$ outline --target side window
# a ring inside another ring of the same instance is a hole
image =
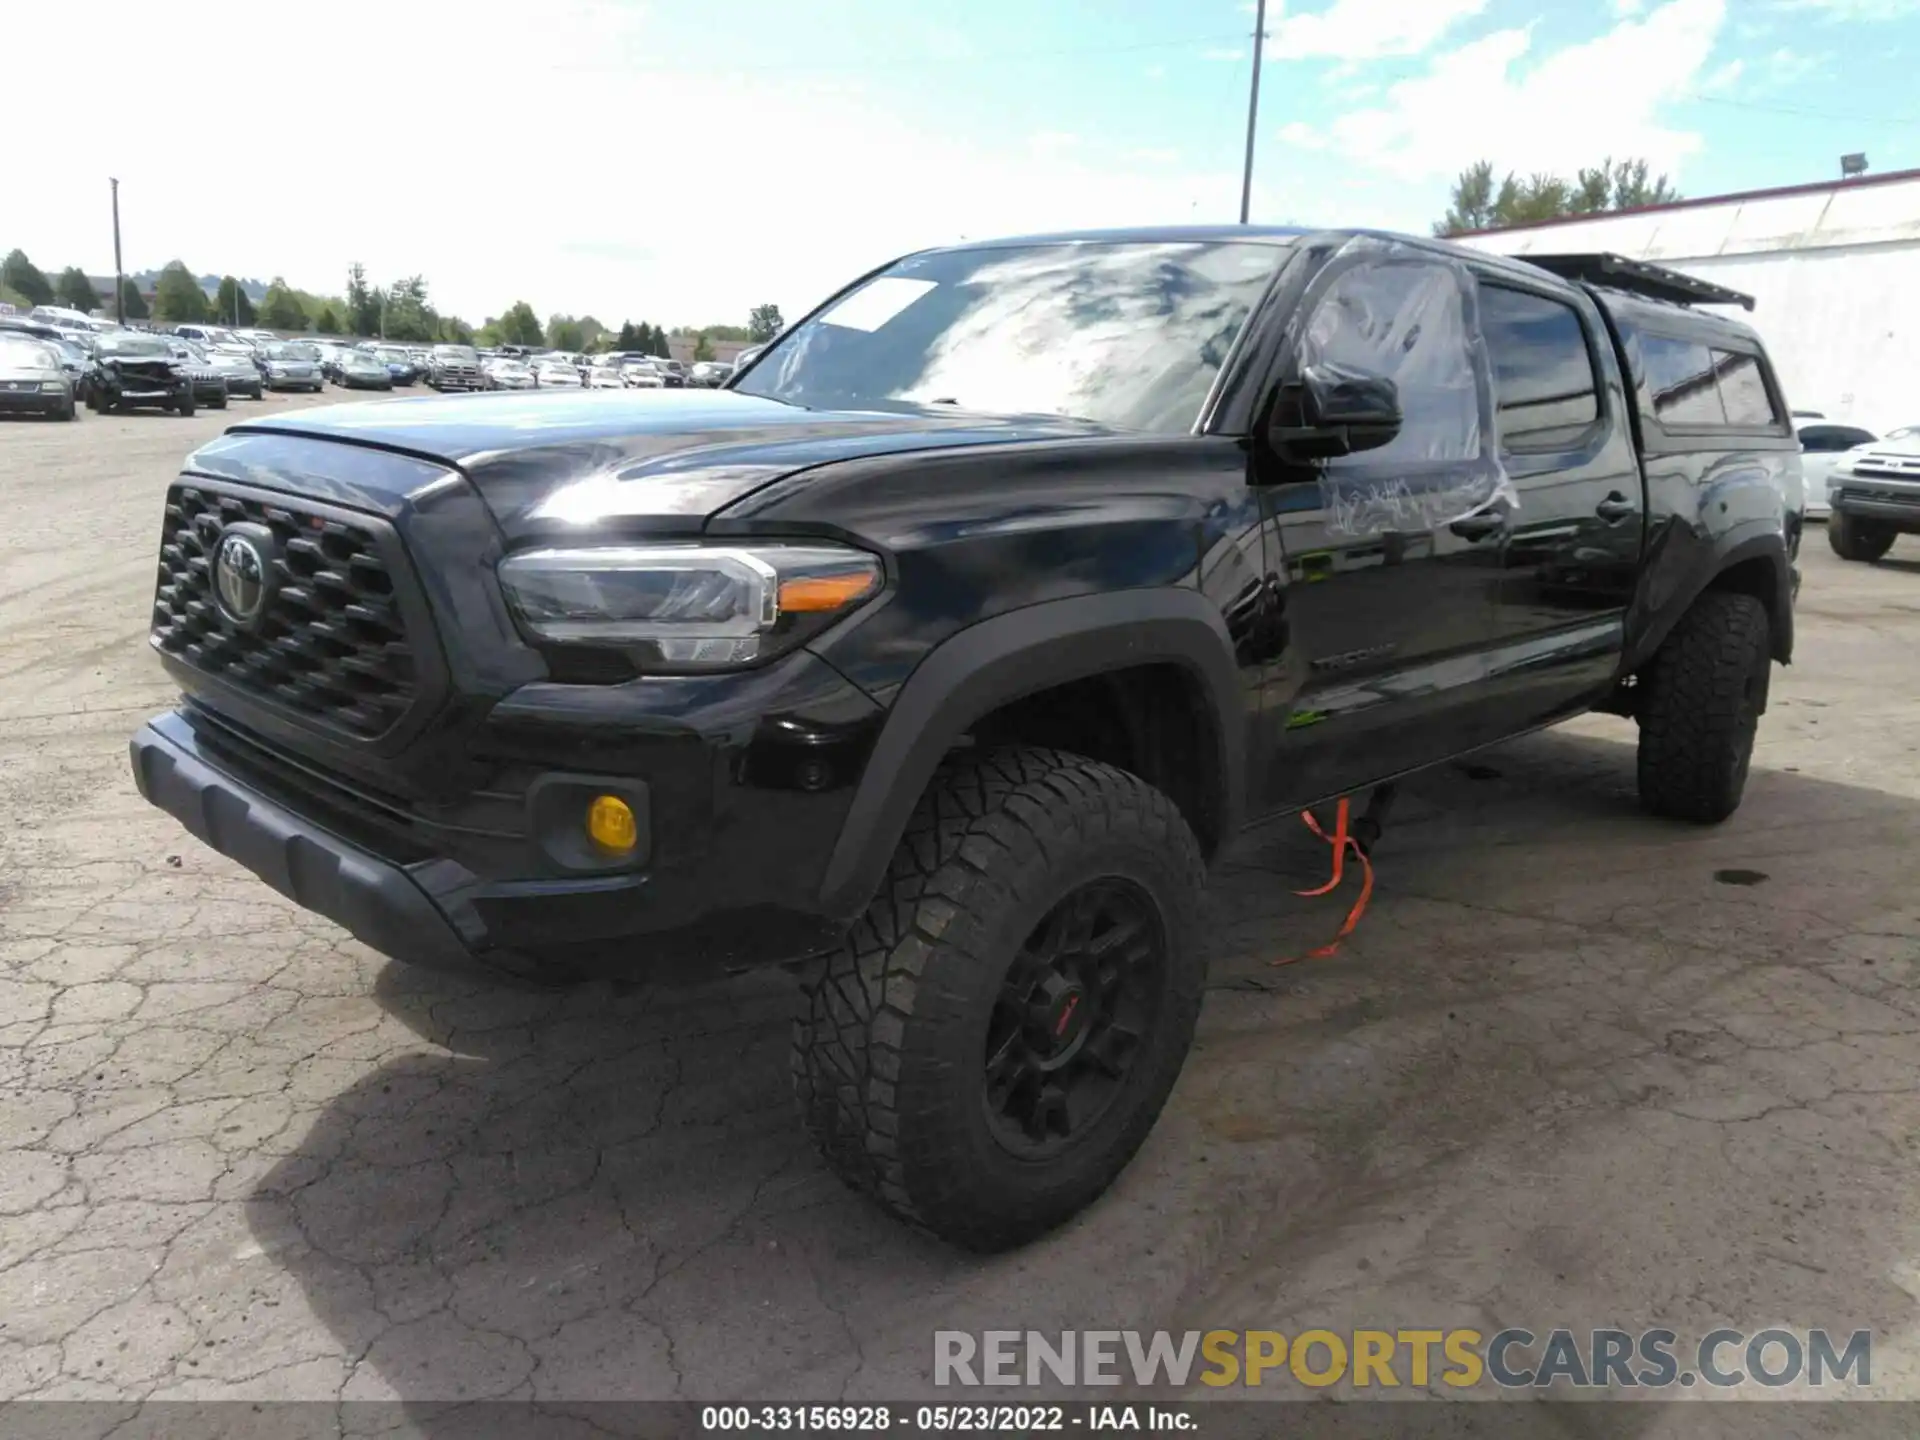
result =
[[[1388,445],[1352,458],[1369,469],[1410,462],[1458,462],[1478,460],[1482,452],[1479,387],[1468,342],[1460,276],[1454,269],[1431,261],[1394,261],[1360,264],[1337,276],[1312,313],[1301,344],[1301,362],[1346,367],[1393,380],[1405,420],[1399,435]]]
[[[1517,452],[1559,450],[1575,445],[1600,416],[1597,381],[1584,327],[1576,310],[1560,301],[1496,285],[1481,286],[1481,324],[1490,355],[1497,427],[1502,450]]]
[[[1779,420],[1757,356],[1714,349],[1711,355],[1728,424],[1745,429],[1776,429]]]
[[[1718,387],[1711,351],[1702,343],[1642,332],[1641,347],[1647,385],[1656,418],[1663,423],[1686,426],[1701,425],[1726,426],[1727,418]]]

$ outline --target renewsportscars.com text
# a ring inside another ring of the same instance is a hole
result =
[[[1686,1343],[1670,1328],[1576,1330],[1562,1327],[1538,1333],[1514,1327],[1487,1335],[1473,1329],[1309,1329],[1290,1335],[1277,1331],[938,1331],[934,1338],[934,1381],[937,1386],[1097,1385],[1248,1387],[1295,1384],[1318,1389],[1348,1381],[1354,1388],[1451,1387],[1634,1389],[1872,1385],[1871,1331],[1718,1330]]]

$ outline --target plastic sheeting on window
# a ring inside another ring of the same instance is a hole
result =
[[[1305,318],[1300,340],[1301,363],[1345,366],[1393,380],[1405,421],[1397,438],[1382,448],[1325,462],[1321,475],[1322,504],[1329,533],[1353,535],[1431,531],[1491,507],[1518,507],[1518,496],[1499,460],[1485,342],[1478,328],[1474,279],[1465,266],[1422,250],[1380,239],[1352,240],[1329,265],[1334,278]]]

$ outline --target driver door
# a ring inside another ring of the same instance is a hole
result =
[[[1386,248],[1335,262],[1309,288],[1294,349],[1276,362],[1276,384],[1314,363],[1331,363],[1391,379],[1404,418],[1398,437],[1378,449],[1318,462],[1287,463],[1266,443],[1256,443],[1253,478],[1262,498],[1270,583],[1278,590],[1290,643],[1270,672],[1262,709],[1267,810],[1289,809],[1353,790],[1494,738],[1484,704],[1490,660],[1499,639],[1500,552],[1513,524],[1512,498],[1494,452],[1490,386],[1477,330],[1471,277],[1464,268],[1425,251]]]

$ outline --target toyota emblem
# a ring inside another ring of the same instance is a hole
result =
[[[230,621],[244,627],[256,626],[265,612],[269,593],[271,572],[269,556],[270,532],[264,536],[253,533],[265,527],[235,526],[224,532],[219,541],[214,564],[214,581],[219,608]]]

